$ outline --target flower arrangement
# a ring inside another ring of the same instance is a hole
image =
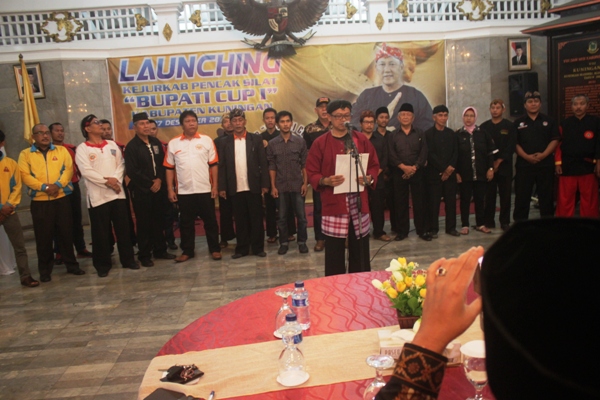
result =
[[[391,273],[390,278],[383,282],[376,279],[372,281],[373,286],[386,294],[392,303],[392,307],[397,309],[402,316],[409,316],[420,317],[422,314],[422,308],[423,302],[426,296],[426,271],[418,269],[418,264],[413,262],[407,263],[406,258],[399,258],[397,259],[392,259],[389,267],[385,270]]]

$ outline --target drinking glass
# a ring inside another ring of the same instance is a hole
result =
[[[279,373],[277,378],[277,382],[284,386],[291,387],[300,385],[309,379],[309,375],[306,371],[303,354],[296,344],[295,337],[303,332],[299,324],[291,325],[289,324],[282,327],[279,332],[282,336],[285,347],[279,357]]]
[[[386,382],[383,379],[382,373],[384,369],[390,368],[394,366],[394,360],[392,356],[386,355],[372,355],[366,358],[366,362],[368,365],[376,369],[376,374],[375,378],[371,383],[366,389],[363,395],[363,400],[373,400],[382,387],[385,386]]]
[[[280,288],[275,291],[275,294],[283,299],[283,303],[281,307],[278,311],[276,315],[275,322],[275,327],[274,336],[281,338],[281,334],[277,332],[286,322],[286,315],[292,313],[292,311],[288,303],[288,299],[291,295],[293,291],[291,288]]]
[[[475,396],[466,400],[484,400],[482,392],[487,383],[487,376],[485,360],[485,342],[482,340],[476,340],[467,343],[461,347],[461,358],[467,379],[475,388]]]

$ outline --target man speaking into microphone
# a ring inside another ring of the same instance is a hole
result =
[[[345,179],[342,175],[335,175],[337,155],[354,152],[359,154],[368,153],[368,163],[364,177],[359,169],[358,184],[376,187],[379,163],[375,149],[364,135],[349,126],[352,106],[350,102],[343,100],[334,100],[327,105],[327,112],[331,121],[331,130],[317,138],[311,146],[306,163],[307,178],[312,187],[320,193],[322,202],[322,230],[326,237],[325,260],[325,275],[327,276],[346,273],[345,254],[345,240],[348,239],[349,258],[348,263],[348,273],[370,271],[369,237],[370,223],[368,192],[364,190],[358,194],[354,192],[334,194],[334,187],[341,185]],[[361,205],[359,209],[359,198]]]

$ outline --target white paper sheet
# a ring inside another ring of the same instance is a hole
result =
[[[336,162],[335,175],[343,175],[345,179],[341,185],[334,187],[334,194],[346,193],[351,192],[356,192],[357,185],[361,193],[365,187],[361,185],[358,185],[356,171],[356,165],[354,160],[350,154],[338,154],[336,157]],[[360,153],[360,160],[366,175],[369,158],[369,153]],[[362,173],[359,166],[358,174],[361,175]]]

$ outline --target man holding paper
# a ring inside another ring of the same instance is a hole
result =
[[[322,227],[327,243],[325,250],[325,276],[346,273],[344,253],[346,237],[348,240],[349,258],[348,263],[348,273],[370,271],[369,252],[369,237],[370,222],[368,194],[363,187],[368,186],[376,187],[379,163],[375,149],[366,137],[359,132],[348,128],[345,124],[350,121],[352,105],[346,100],[335,100],[328,104],[327,111],[331,121],[331,130],[317,138],[311,146],[306,163],[307,178],[312,187],[320,193],[322,201]],[[354,151],[367,163],[363,166],[366,177],[361,176],[360,168],[357,179],[353,161],[351,162],[352,174],[348,168],[348,178],[361,186],[360,195],[356,193],[356,185],[350,185],[354,190],[339,193],[333,189],[341,185],[346,181],[345,174],[335,173],[339,155],[345,155]]]

